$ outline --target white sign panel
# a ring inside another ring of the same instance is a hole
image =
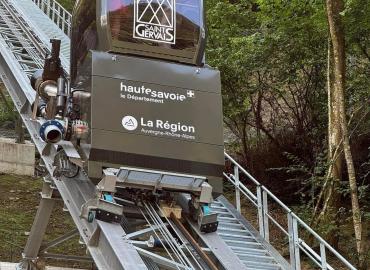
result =
[[[135,12],[134,21],[134,32],[133,34],[134,38],[170,44],[175,44],[176,38],[176,0],[135,0],[134,3],[135,7],[134,14]]]

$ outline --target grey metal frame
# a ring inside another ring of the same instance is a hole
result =
[[[95,197],[95,187],[83,173],[72,179],[61,178],[57,179],[52,176],[54,172],[53,161],[56,151],[55,146],[45,144],[38,135],[38,131],[40,124],[32,119],[31,105],[35,99],[35,92],[30,86],[28,77],[42,65],[47,46],[35,37],[34,32],[18,19],[11,2],[4,0],[0,0],[0,71],[0,75],[14,102],[16,107],[38,150],[42,155],[43,160],[50,176],[44,178],[45,184],[41,201],[28,242],[25,249],[23,263],[19,265],[19,269],[33,269],[33,261],[46,250],[52,246],[70,238],[75,232],[68,233],[61,238],[41,246],[42,237],[45,231],[48,219],[52,211],[55,199],[53,192],[57,189],[66,205],[81,237],[94,261],[99,269],[148,269],[141,256],[148,258],[160,265],[172,268],[184,268],[181,265],[142,248],[142,242],[135,246],[135,242],[125,232],[119,224],[113,224],[97,221],[90,223],[80,218],[81,206],[89,200]],[[236,207],[239,214],[242,209],[241,194],[245,196],[257,209],[260,236],[269,243],[269,222],[273,223],[289,238],[290,256],[290,266],[296,270],[300,269],[301,252],[305,254],[322,269],[335,269],[327,263],[327,250],[335,256],[351,270],[356,269],[266,188],[255,179],[233,159],[225,153],[226,159],[232,163],[235,171],[231,174],[224,173],[225,178],[235,186],[236,194]],[[66,33],[70,33],[71,15],[53,0],[31,0]],[[288,229],[283,228],[271,214],[268,207],[269,199],[278,204],[287,213]],[[320,255],[300,237],[300,228],[305,230],[320,243]],[[256,189],[255,193],[239,181],[243,174]],[[167,221],[153,230],[162,230],[171,223]],[[55,254],[49,254],[54,258],[68,258]],[[89,258],[74,257],[69,259],[89,260]],[[223,248],[225,244],[220,240],[216,241]],[[144,229],[141,233],[148,233]]]
[[[233,173],[224,173],[224,177],[235,186],[235,198],[237,210],[241,213],[241,199],[240,192],[253,205],[256,207],[257,211],[258,228],[261,236],[268,242],[270,242],[269,231],[269,222],[271,221],[289,240],[290,263],[293,270],[301,270],[301,253],[303,253],[315,264],[322,269],[327,269],[334,270],[335,268],[328,263],[327,256],[328,251],[349,269],[354,270],[357,269],[332,247],[300,218],[287,206],[270,191],[266,187],[261,184],[239,164],[229,155],[225,153],[226,162],[230,162],[233,167]],[[284,228],[269,212],[269,200],[275,203],[286,213],[288,228]],[[320,244],[320,253],[317,253],[314,248],[304,241],[300,236],[300,229],[303,230]],[[239,181],[242,174],[248,182],[245,185]],[[246,186],[252,185],[256,190],[256,193]]]
[[[34,69],[39,68],[33,63],[42,63],[44,52],[38,50],[45,47],[36,48],[30,37],[27,29],[14,21],[16,14],[11,14],[12,6],[5,0],[1,0],[0,7],[2,21],[7,23],[0,31],[0,75],[16,107],[38,150],[41,154],[47,170],[51,176],[54,172],[53,161],[57,147],[45,144],[38,135],[39,123],[32,120],[31,106],[35,98],[35,93],[30,84],[27,75],[31,74]],[[52,177],[48,178],[58,190],[70,213],[85,244],[99,269],[147,269],[144,263],[132,244],[126,243],[120,236],[126,234],[119,224],[90,223],[80,218],[80,209],[84,203],[95,196],[95,186],[82,174],[73,180],[67,179],[56,179]],[[35,228],[31,234],[24,253],[23,269],[33,265],[32,261],[37,258],[39,242],[42,238],[43,230],[38,230],[44,227],[52,203],[46,203],[47,198],[42,198],[41,207],[44,211],[40,211],[35,220]],[[22,60],[28,57],[30,61],[26,63]]]
[[[72,17],[70,13],[61,5],[55,0],[31,0],[57,25],[66,35],[70,36],[71,34],[71,29]]]
[[[221,237],[227,236],[226,241],[229,241],[229,245],[231,249],[235,250],[237,256],[244,262],[248,269],[254,267],[258,264],[258,267],[262,269],[267,269],[292,270],[292,268],[286,260],[271,244],[267,242],[253,226],[223,195],[217,198],[218,207],[214,210],[219,211],[223,209],[227,209],[227,213],[232,215],[237,220],[232,223],[225,223],[226,221],[220,220],[218,235],[221,231]],[[238,233],[247,236],[247,238],[238,239]],[[255,257],[255,262],[250,260]],[[246,256],[248,260],[244,260]],[[230,215],[229,217],[229,222],[230,222]],[[241,240],[241,243],[237,242]],[[235,242],[231,241],[235,240]]]
[[[75,229],[45,244],[42,244],[45,233],[52,213],[55,206],[56,201],[61,199],[55,187],[51,178],[48,176],[44,178],[43,189],[41,193],[41,199],[31,231],[22,256],[23,258],[17,268],[20,269],[27,269],[31,266],[35,268],[36,263],[33,263],[40,258],[46,259],[47,258],[59,259],[77,261],[81,261],[94,262],[90,256],[78,256],[66,254],[57,254],[49,253],[48,250],[69,240],[80,233]]]

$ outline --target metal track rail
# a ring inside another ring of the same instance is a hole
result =
[[[71,22],[71,15],[54,0],[8,0],[17,11],[22,19],[26,21],[29,26],[44,45],[48,48],[50,48],[49,40],[53,38],[59,39],[62,41],[61,48],[61,61],[65,70],[69,71],[70,59],[70,38],[69,38]]]
[[[16,16],[17,14],[13,6],[4,1],[0,1],[0,15],[2,19],[0,22],[0,34],[3,40],[11,51],[27,76],[31,76],[36,70],[42,68],[43,64],[43,60],[46,49],[32,31],[32,30],[26,27],[24,21],[20,18]]]
[[[40,68],[43,62],[43,56],[32,42],[31,34],[32,30],[28,28],[26,22],[22,25],[18,23],[15,17],[21,17],[7,0],[0,0],[0,71],[1,77],[15,105],[39,152],[42,153],[48,152],[48,155],[41,155],[50,176],[54,173],[53,161],[56,151],[54,146],[46,145],[38,135],[40,124],[36,121],[31,121],[31,105],[34,101],[35,97],[34,91],[31,87],[28,78],[36,69]],[[56,179],[51,177],[50,181],[57,188],[65,203],[89,251],[99,269],[147,269],[145,264],[132,244],[125,242],[121,237],[125,233],[119,224],[110,224],[102,222],[89,223],[79,217],[81,207],[85,202],[94,197],[95,191],[95,186],[81,173],[76,179]],[[38,254],[33,254],[35,249],[38,253],[39,248],[32,245],[27,245],[25,253],[29,250],[29,254],[25,254],[26,259],[35,259]],[[33,231],[35,232],[39,226],[45,224],[34,224]],[[39,213],[49,207],[39,207]],[[41,206],[45,205],[42,200]],[[35,235],[35,237],[40,237],[40,235]]]

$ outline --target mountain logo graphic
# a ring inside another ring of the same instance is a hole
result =
[[[133,34],[134,38],[164,43],[175,44],[176,28],[176,0],[134,0],[134,29]]]
[[[135,117],[131,116],[125,116],[124,118],[123,116],[122,123],[123,126],[126,130],[131,131],[136,130],[138,126],[138,122]]]

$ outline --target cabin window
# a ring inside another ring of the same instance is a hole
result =
[[[84,63],[87,56],[90,50],[95,49],[97,45],[97,38],[96,11],[96,4],[91,4],[91,0],[85,0],[83,1],[79,1],[74,11],[72,24],[73,24],[72,40],[71,44],[72,48],[72,57],[71,72],[72,82],[78,75],[78,71]]]
[[[200,37],[200,30],[203,25],[203,19],[200,0],[112,0],[108,1],[109,21],[111,33],[113,41],[120,41],[147,45],[177,50],[184,50],[192,52],[196,52]]]

